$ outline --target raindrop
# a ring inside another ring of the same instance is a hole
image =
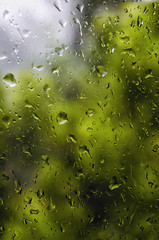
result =
[[[24,29],[22,33],[22,34],[25,38],[29,37],[30,33],[30,31],[26,29]]]
[[[1,235],[5,229],[3,226],[0,226],[0,237]]]
[[[131,57],[135,57],[136,55],[135,51],[131,48],[127,48],[129,49],[124,49],[121,53],[121,54],[125,54]]]
[[[155,144],[153,148],[153,152],[158,152],[159,151],[158,148],[159,150],[159,145],[157,144]]]
[[[6,52],[2,52],[2,54],[0,56],[0,60],[3,60],[7,58],[7,53]]]
[[[63,54],[63,48],[59,47],[57,47],[56,49],[55,47],[55,52],[60,56],[64,55]]]
[[[7,176],[7,175],[3,173],[2,176],[3,180],[7,180],[5,181],[9,180],[9,176]]]
[[[33,113],[34,120],[35,119],[40,121],[40,119],[36,113]]]
[[[49,92],[50,88],[48,84],[45,84],[43,88],[44,91],[49,98]]]
[[[113,190],[119,188],[121,184],[110,184],[109,187],[110,190]]]
[[[138,15],[137,22],[137,26],[140,27],[143,25],[143,19],[139,16]]]
[[[6,9],[3,13],[3,19],[6,20],[9,18],[9,11],[7,10]]]
[[[129,36],[125,36],[120,38],[124,44],[125,42],[126,44],[130,42],[130,37]]]
[[[49,162],[49,157],[46,155],[42,155],[41,158],[45,164],[46,163],[48,166],[49,164],[48,160]],[[39,191],[40,191],[40,190],[39,189]]]
[[[82,13],[84,8],[84,4],[80,3],[82,4],[78,4],[76,8]]]
[[[54,5],[59,12],[63,11],[62,7],[61,6],[61,2],[58,0],[56,0],[54,3]]]
[[[112,190],[119,188],[121,186],[120,182],[119,184],[116,177],[113,177],[110,181],[109,189]]]
[[[131,23],[131,28],[134,28],[135,26],[135,21],[133,19]]]
[[[16,86],[17,83],[15,78],[13,74],[12,73],[8,73],[4,76],[3,81],[4,83],[9,86],[12,87]]]
[[[59,22],[63,28],[64,27],[67,25],[67,21],[63,20],[60,20]]]
[[[67,122],[68,120],[67,113],[63,112],[59,112],[57,116],[57,122],[62,125],[63,124]]]
[[[89,150],[85,144],[84,146],[80,146],[79,148],[79,152],[81,156],[85,155],[85,154],[91,157]]]
[[[31,68],[39,71],[41,71],[45,68],[44,67],[43,65],[38,65],[40,66],[34,66]]]
[[[146,7],[145,6],[143,14],[144,13],[146,13],[150,10]]]
[[[58,67],[54,67],[52,70],[52,73],[55,74],[59,74],[59,68]]]
[[[107,71],[105,70],[104,66],[98,65],[97,68],[97,75],[101,77],[105,77],[103,76],[107,75]]]
[[[87,111],[86,109],[86,114],[90,117],[94,115],[95,114],[95,110],[93,109],[88,109]]]
[[[38,214],[39,212],[39,210],[31,209],[30,212],[32,214]]]
[[[77,143],[77,140],[74,135],[70,134],[69,134],[67,138],[67,141],[70,142]]]
[[[152,70],[150,69],[149,68],[146,72],[145,79],[147,79],[151,77],[153,77]]]
[[[40,188],[37,192],[37,196],[40,198],[42,198],[44,195],[44,191],[41,189]]]
[[[25,197],[24,200],[25,203],[30,204],[31,204],[32,200],[32,198],[30,197]]]

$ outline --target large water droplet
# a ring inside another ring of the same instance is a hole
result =
[[[67,113],[63,112],[59,112],[57,116],[57,121],[59,124],[63,124],[67,122],[68,120]]]
[[[9,86],[12,87],[16,86],[17,83],[15,78],[13,74],[12,73],[8,73],[4,76],[3,81],[4,83]]]

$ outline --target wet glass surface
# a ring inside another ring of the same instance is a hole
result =
[[[159,218],[159,133],[159,60],[158,53],[159,1],[103,1],[87,0],[83,1],[63,0],[32,1],[32,6],[26,1],[8,1],[0,2],[0,181],[0,239],[5,240],[16,239],[25,240],[64,240],[124,240],[157,240],[159,236],[158,222]]]

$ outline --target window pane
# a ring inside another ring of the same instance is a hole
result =
[[[0,3],[0,123],[0,238],[4,240],[8,239],[35,240],[66,240],[96,240],[141,239],[154,240],[159,238],[158,223],[159,216],[158,203],[159,170],[158,155],[159,143],[158,139],[159,123],[158,111],[159,99],[159,68],[158,47],[159,5],[158,1],[103,1],[87,0],[83,1],[63,0],[34,0],[30,5],[27,0],[17,1],[8,0]]]

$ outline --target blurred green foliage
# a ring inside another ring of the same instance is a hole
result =
[[[84,37],[84,49],[80,57],[68,55],[57,61],[60,67],[53,68],[53,73],[37,74],[23,70],[16,76],[9,74],[0,77],[4,80],[0,84],[0,139],[0,189],[1,193],[0,202],[0,234],[2,240],[15,239],[38,239],[101,240],[112,240],[125,239],[130,240],[141,239],[154,240],[159,238],[159,195],[158,190],[159,186],[158,141],[159,121],[158,117],[159,93],[158,47],[159,3],[128,3],[121,3],[119,10],[95,15],[90,22],[87,32]]]

